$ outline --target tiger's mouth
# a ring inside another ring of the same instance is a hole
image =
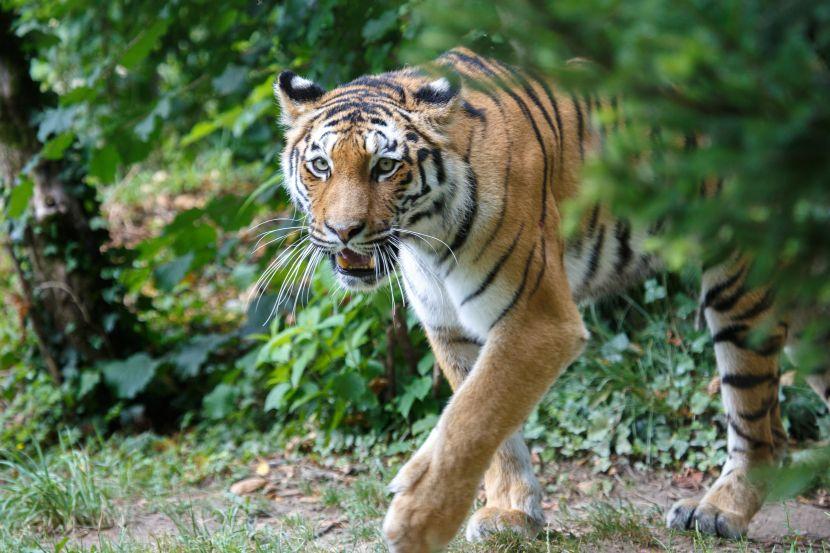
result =
[[[375,276],[377,265],[374,255],[361,254],[347,248],[342,250],[334,255],[336,270],[340,273],[349,276],[359,277],[368,275]]]
[[[381,247],[374,249],[373,253],[365,254],[346,248],[330,254],[330,258],[333,269],[341,286],[354,291],[371,291],[377,289],[391,271],[395,270],[391,261],[396,257],[396,250],[391,248],[387,245],[382,245]]]

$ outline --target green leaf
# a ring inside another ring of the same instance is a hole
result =
[[[141,392],[152,379],[158,366],[158,362],[145,353],[138,353],[124,360],[111,361],[102,363],[101,367],[106,383],[113,388],[118,398],[125,399],[131,399]]]
[[[233,64],[229,64],[220,75],[212,80],[212,85],[215,91],[221,95],[227,95],[237,91],[245,85],[248,68]]]
[[[286,394],[291,390],[291,385],[288,383],[280,383],[271,390],[265,399],[264,408],[266,412],[273,410],[277,410],[281,409],[285,406],[285,402],[284,402]]]
[[[194,254],[192,252],[181,256],[156,268],[154,274],[158,286],[161,290],[169,292],[184,278],[194,258]]]
[[[139,34],[133,41],[121,57],[120,64],[127,69],[133,69],[155,48],[160,38],[166,33],[168,25],[167,21],[163,19],[157,19],[149,28],[142,30]]]
[[[347,400],[356,400],[365,392],[365,382],[359,375],[353,372],[347,372],[349,373],[337,375],[334,379],[332,389],[337,396]]]
[[[75,133],[71,131],[67,131],[48,141],[44,146],[41,152],[41,156],[45,159],[50,160],[54,160],[61,159],[65,150],[71,145],[75,138]]]
[[[48,109],[43,112],[38,130],[37,137],[39,141],[45,142],[48,137],[53,134],[59,134],[69,130],[74,125],[76,117],[80,114],[82,106],[74,105],[71,106]]]
[[[7,217],[12,218],[18,218],[24,213],[33,194],[34,186],[32,179],[25,175],[21,175],[19,184],[12,189],[7,206],[6,213]]]
[[[203,402],[204,413],[207,418],[215,420],[223,419],[232,413],[235,408],[235,403],[239,395],[239,390],[234,386],[224,383],[220,383],[216,388],[204,397]]]
[[[366,22],[362,30],[362,37],[368,41],[376,41],[384,37],[385,34],[395,28],[398,18],[396,10],[390,10],[385,12],[379,17]]]
[[[77,394],[78,398],[82,398],[88,394],[101,380],[101,373],[96,371],[86,370],[81,373],[79,386]]]
[[[112,144],[108,144],[102,148],[95,151],[91,158],[89,166],[89,175],[96,177],[101,183],[110,183],[115,180],[116,172],[120,157],[116,148]]]
[[[195,336],[182,345],[169,359],[176,367],[176,372],[179,376],[187,378],[197,376],[201,367],[211,353],[227,341],[231,337],[227,335],[209,334],[207,335]]]
[[[220,127],[219,123],[214,120],[209,121],[202,121],[194,125],[190,132],[182,139],[181,144],[184,147],[189,145],[201,139],[215,131]]]
[[[86,86],[81,86],[73,89],[59,98],[60,105],[68,105],[87,100],[94,96],[95,92],[93,88]]]
[[[291,385],[296,388],[299,384],[301,378],[308,364],[317,355],[317,344],[313,343],[305,348],[303,351],[293,364],[291,376]]]

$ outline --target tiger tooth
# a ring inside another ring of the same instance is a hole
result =
[[[370,269],[374,269],[375,267],[375,257],[373,254],[369,259],[368,268]]]
[[[348,269],[349,267],[348,263],[347,262],[344,257],[340,255],[336,255],[335,258],[336,258],[336,262],[339,267],[344,269]]]

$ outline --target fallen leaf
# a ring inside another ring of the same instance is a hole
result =
[[[314,539],[318,538],[337,528],[342,527],[346,521],[345,517],[340,519],[332,520],[326,520],[322,521],[320,528],[314,533]]]
[[[262,476],[266,476],[270,472],[270,468],[269,463],[261,459],[257,465],[257,466],[255,471],[257,475]]]
[[[707,386],[707,391],[708,395],[713,396],[719,393],[720,387],[720,377],[715,375],[710,381]]]
[[[577,489],[584,495],[592,495],[599,487],[599,480],[588,480],[580,482],[576,485]]]
[[[704,473],[690,468],[686,468],[683,473],[674,475],[671,482],[677,487],[684,489],[695,490],[695,491],[700,489],[703,481]]]
[[[238,481],[230,486],[230,492],[236,495],[244,495],[249,494],[263,487],[268,481],[260,476],[256,476]]]

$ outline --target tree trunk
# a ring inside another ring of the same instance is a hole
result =
[[[112,278],[112,265],[102,249],[109,239],[106,231],[92,228],[90,221],[99,214],[99,205],[91,188],[85,184],[79,171],[80,163],[72,160],[32,161],[41,148],[32,122],[35,115],[51,106],[50,97],[40,91],[29,75],[29,62],[20,40],[12,30],[13,15],[7,12],[0,12],[0,117],[0,178],[3,184],[3,196],[8,200],[11,189],[19,184],[21,172],[25,170],[34,187],[28,211],[21,218],[5,221],[5,248],[12,259],[28,309],[28,315],[46,367],[57,381],[71,369],[87,367],[102,359],[125,356],[140,345],[140,331],[136,319],[121,303],[121,289]]]

